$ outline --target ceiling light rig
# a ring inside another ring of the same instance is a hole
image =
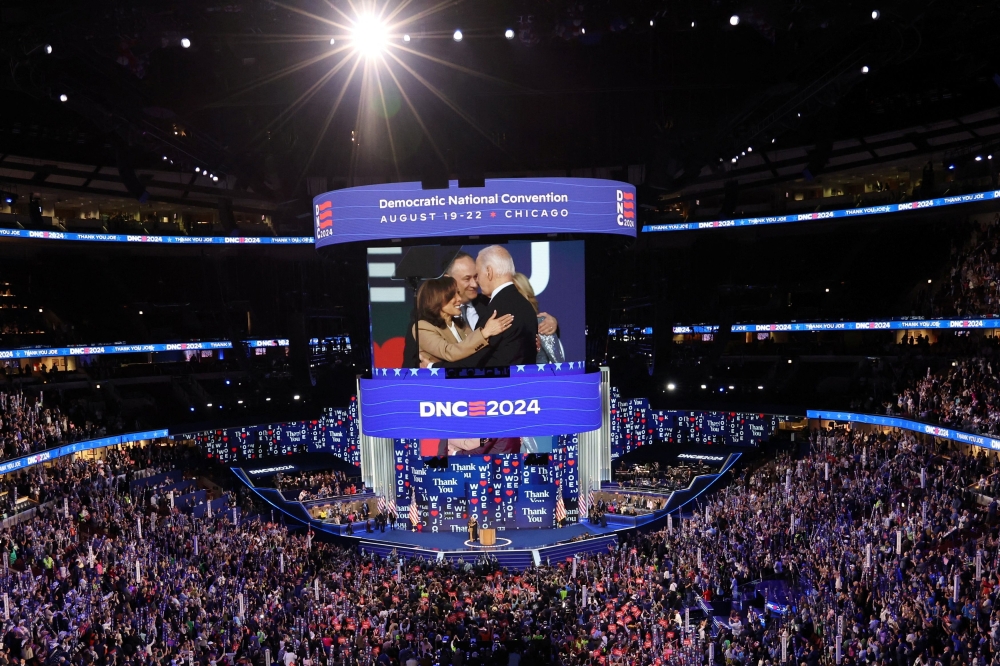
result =
[[[388,40],[388,27],[378,16],[367,14],[359,17],[352,28],[351,40],[353,48],[367,58],[373,58],[379,55],[385,50]]]

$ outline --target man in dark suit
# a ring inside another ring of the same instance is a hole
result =
[[[491,336],[488,346],[467,358],[451,363],[443,362],[435,366],[464,368],[485,367],[500,367],[534,363],[536,359],[538,327],[537,316],[531,304],[515,287],[513,278],[516,271],[512,257],[504,246],[494,245],[481,250],[475,262],[476,273],[468,285],[459,284],[460,292],[466,297],[466,290],[474,290],[470,283],[477,282],[482,293],[478,299],[470,299],[470,304],[476,311],[477,318],[476,327],[481,327],[495,311],[498,315],[511,314],[514,318],[512,326],[499,335]]]

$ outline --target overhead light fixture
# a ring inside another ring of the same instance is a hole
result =
[[[931,278],[930,280],[929,278],[927,281],[928,284],[931,284],[932,282]]]
[[[139,310],[138,313],[139,315],[143,315],[143,311],[141,310]]]
[[[825,290],[826,293],[829,293],[830,291],[829,287],[828,289],[827,287]]]
[[[46,44],[44,48],[46,54],[52,54],[53,52],[53,48],[51,44]]]
[[[696,21],[691,21],[691,25],[690,23],[691,28],[695,28],[696,26]]]
[[[586,32],[585,28],[581,28],[581,34],[585,35],[586,33]]]
[[[706,389],[707,387],[707,385],[705,384],[701,384],[700,387],[702,389]]]
[[[747,148],[746,152],[752,152],[752,146]]]
[[[64,103],[68,101],[68,96],[65,94],[60,94],[59,99],[60,101]]]
[[[200,173],[200,167],[195,167],[194,171],[196,172],[194,173]]]
[[[776,138],[772,138],[771,143],[772,144],[774,144],[776,142]]]
[[[654,21],[652,18],[649,22],[650,27],[653,27],[654,25]]]
[[[409,43],[411,40],[411,38],[409,34],[404,34],[403,39],[404,42]]]
[[[294,396],[293,394],[293,400],[297,400],[296,401],[300,400],[300,396],[299,394],[295,394]]]
[[[355,49],[367,57],[374,57],[384,50],[388,35],[387,26],[374,15],[364,15],[357,20],[352,31],[352,41]]]
[[[331,45],[335,45],[336,40],[334,39],[336,38],[330,38],[329,43]]]
[[[792,359],[788,359],[787,362],[788,364],[792,364]]]
[[[735,14],[730,17],[729,22],[731,26],[738,26],[740,22],[740,18],[739,15]]]
[[[241,398],[239,401],[238,399],[238,404],[243,404],[244,402]]]
[[[879,10],[875,9],[871,12],[871,16],[872,20],[877,20],[880,18],[881,14]]]
[[[866,74],[869,73],[870,69],[869,68],[867,65],[863,65],[865,66],[862,66],[861,71],[862,74]]]
[[[207,407],[211,408],[212,406],[213,408],[213,403],[207,403]]]
[[[758,385],[758,390],[763,390],[764,388],[764,386],[762,385]]]
[[[504,35],[507,40],[513,40],[515,36],[513,29],[508,28],[507,30],[506,28]]]
[[[981,155],[977,155],[975,158],[975,161],[979,162],[983,159]]]
[[[191,46],[191,42],[189,38],[186,37],[181,39],[180,43],[182,47],[186,49],[190,47]]]
[[[265,401],[271,401],[271,398],[266,396]]]
[[[737,158],[735,157],[734,156],[731,160],[732,163],[736,163],[737,162]]]
[[[671,382],[666,385],[667,390],[671,391],[675,390],[676,386],[675,384]]]
[[[213,175],[212,178],[212,179],[214,182],[218,182],[219,179],[218,176]]]
[[[193,406],[192,406],[189,408],[191,412],[194,412],[195,411],[195,407]]]
[[[730,385],[729,387],[728,385],[729,390],[733,390],[735,388],[734,385]]]
[[[453,34],[453,40],[456,42],[461,42],[463,38],[463,34],[461,30],[460,29],[456,29]]]

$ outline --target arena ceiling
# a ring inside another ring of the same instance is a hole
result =
[[[239,189],[301,214],[314,191],[351,183],[546,171],[563,174],[579,169],[643,164],[645,185],[664,194],[682,191],[701,173],[753,145],[823,145],[904,127],[953,119],[1000,104],[994,36],[1000,23],[1000,5],[987,2],[779,2],[774,0],[656,1],[641,0],[554,2],[521,0],[365,3],[336,0],[151,0],[146,3],[35,1],[8,2],[0,12],[0,47],[9,64],[0,78],[5,100],[0,122],[0,153],[129,169],[208,170]],[[385,43],[360,49],[360,34]]]

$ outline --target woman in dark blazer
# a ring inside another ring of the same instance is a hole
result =
[[[496,312],[479,328],[473,331],[461,317],[460,307],[462,303],[455,280],[449,276],[425,280],[417,291],[417,323],[411,330],[411,334],[416,336],[419,349],[431,363],[457,361],[468,357],[487,346],[489,338],[505,331],[513,324],[513,314],[497,316]]]

